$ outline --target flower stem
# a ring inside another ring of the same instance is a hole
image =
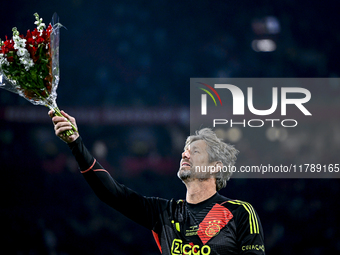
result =
[[[51,103],[44,97],[35,89],[34,88],[34,93],[44,102],[46,107],[51,108],[49,109],[53,110],[55,115],[61,117],[65,117],[60,111],[58,107],[54,107],[52,103]],[[63,133],[67,136],[73,135],[71,134],[75,133],[72,131],[78,132],[75,126],[67,119],[68,122],[70,123],[73,130],[68,130]],[[49,95],[49,94],[45,87],[44,91],[46,94],[48,99]]]

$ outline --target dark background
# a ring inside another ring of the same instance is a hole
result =
[[[45,1],[33,0],[29,1],[1,1],[0,30],[1,39],[12,35],[12,27],[16,26],[21,33],[34,28],[34,13],[38,12],[47,24],[55,11],[59,14],[61,23],[68,29],[61,29],[60,64],[61,79],[58,90],[58,106],[77,118],[80,132],[88,147],[102,164],[116,179],[144,195],[178,199],[185,197],[185,188],[176,175],[185,139],[189,132],[189,77],[339,77],[340,20],[336,1],[164,1],[85,1],[81,0]],[[1,223],[0,254],[160,254],[150,232],[127,219],[98,200],[78,172],[76,163],[66,145],[56,137],[46,109],[41,106],[34,106],[18,96],[2,89],[0,93],[0,142],[1,194],[0,217]],[[323,179],[232,179],[221,193],[231,198],[250,202],[259,213],[264,230],[267,254],[336,254],[340,252],[339,213],[340,180],[333,178]],[[288,129],[288,138],[281,141],[268,141],[265,128],[247,132],[234,144],[241,152],[238,165],[259,165],[263,158],[277,164],[291,162],[330,164],[339,163],[340,139],[339,105],[340,85],[335,84],[328,86],[311,88],[318,93],[312,94],[314,105],[322,105],[326,119],[299,124],[303,131]],[[256,52],[252,47],[252,40],[271,39],[277,44],[274,52]],[[280,31],[274,34],[255,28],[269,16],[279,21]],[[268,96],[263,94],[263,100],[268,102]]]

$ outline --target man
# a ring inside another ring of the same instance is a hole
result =
[[[55,134],[68,144],[79,165],[81,173],[99,198],[112,207],[139,224],[151,230],[158,246],[162,254],[198,254],[202,255],[225,254],[264,254],[263,230],[257,214],[249,203],[237,200],[232,200],[220,195],[217,191],[226,186],[232,172],[228,170],[234,165],[238,151],[232,146],[225,143],[218,139],[215,133],[209,129],[203,129],[187,139],[180,165],[178,176],[187,187],[186,200],[168,200],[159,198],[142,196],[114,180],[110,175],[88,151],[84,145],[78,131],[70,136],[66,136],[62,133],[72,129],[70,122],[76,127],[75,119],[62,111],[63,117],[53,116],[53,111],[49,112],[55,127]]]

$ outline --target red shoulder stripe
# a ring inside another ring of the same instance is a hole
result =
[[[152,233],[158,247],[162,255],[162,251],[160,243],[158,234],[152,230]]]

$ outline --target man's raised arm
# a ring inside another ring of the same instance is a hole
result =
[[[101,166],[87,149],[84,144],[78,132],[74,132],[71,136],[64,135],[64,132],[72,129],[70,122],[76,127],[77,127],[75,118],[62,111],[60,112],[66,117],[53,116],[53,112],[49,111],[49,115],[52,119],[55,129],[55,134],[62,140],[67,143],[79,165],[80,171],[96,194],[101,200],[137,223],[144,226],[149,229],[152,230],[159,217],[160,212],[164,210],[168,204],[168,200],[156,198],[147,198],[135,192],[114,180],[108,172]]]

